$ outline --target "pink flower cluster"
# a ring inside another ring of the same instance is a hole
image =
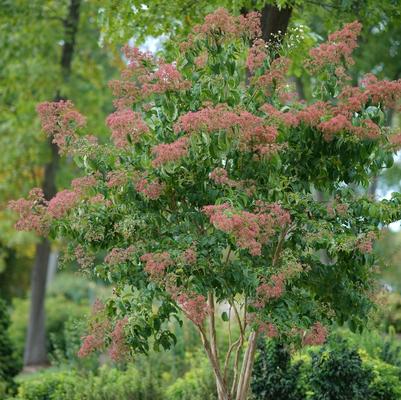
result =
[[[259,325],[259,333],[263,334],[268,337],[271,338],[273,338],[278,337],[279,333],[276,326],[272,323],[268,322],[270,323],[261,322]]]
[[[109,349],[109,354],[110,358],[114,361],[118,361],[126,357],[128,351],[128,347],[125,341],[126,336],[124,330],[128,322],[128,318],[126,317],[123,319],[118,320],[111,334],[111,345]]]
[[[322,101],[318,101],[310,105],[299,111],[296,115],[299,122],[309,126],[315,126],[320,123],[322,117],[326,115],[328,111],[328,104]]]
[[[173,265],[173,261],[170,256],[168,252],[162,252],[160,253],[147,253],[141,256],[140,260],[146,263],[144,271],[149,274],[150,278],[157,281],[161,279],[165,274],[166,270],[169,266]]]
[[[161,144],[157,145],[152,148],[152,152],[156,157],[152,163],[153,166],[158,167],[167,163],[176,161],[183,157],[187,156],[188,152],[188,136],[183,136],[175,141],[171,143],[167,144]]]
[[[142,92],[146,97],[154,93],[165,93],[169,91],[181,91],[189,89],[191,85],[190,81],[183,79],[182,75],[173,64],[160,63],[158,69],[153,73],[146,76],[143,76],[141,80],[143,84]]]
[[[209,307],[207,303],[206,298],[202,295],[198,294],[194,292],[181,292],[174,298],[186,316],[196,325],[202,325],[203,321],[205,320],[209,313]]]
[[[256,256],[261,255],[262,245],[266,243],[274,233],[277,228],[281,227],[290,222],[290,217],[288,212],[282,209],[280,205],[276,204],[272,204],[258,203],[255,213],[235,209],[227,203],[219,205],[211,205],[203,207],[202,211],[210,218],[210,223],[220,230],[233,235],[236,241],[238,247],[248,250],[252,256]]]
[[[107,125],[111,128],[112,132],[112,138],[116,147],[122,148],[126,147],[129,143],[127,138],[128,136],[133,144],[139,141],[141,135],[147,133],[149,129],[143,120],[139,112],[135,112],[129,109],[121,109],[109,115],[106,120]]]
[[[247,13],[247,15],[233,16],[224,8],[220,8],[206,16],[203,24],[194,27],[194,32],[201,38],[216,34],[228,39],[238,38],[242,36],[252,39],[261,35],[260,20],[260,14],[256,12]]]
[[[209,106],[195,112],[188,112],[187,114],[180,116],[174,127],[176,133],[182,131],[190,133],[205,131],[209,133],[221,130],[232,130],[237,127],[239,133],[240,147],[242,151],[254,151],[264,155],[276,151],[279,147],[275,142],[278,133],[276,127],[266,125],[264,119],[246,111],[235,112],[229,109],[226,104],[220,104],[214,107]]]
[[[71,209],[78,203],[80,198],[80,194],[74,191],[68,190],[64,190],[57,193],[55,197],[50,200],[48,206],[48,212],[53,218],[57,219],[61,218]]]
[[[327,330],[320,322],[316,322],[311,328],[308,332],[306,332],[303,338],[303,345],[311,345],[309,346],[317,345],[321,345],[325,342],[327,335]]]
[[[21,198],[21,199],[10,201],[8,207],[15,212],[19,214],[19,218],[15,225],[16,230],[25,230],[27,231],[34,230],[37,234],[45,236],[49,232],[50,222],[47,212],[47,206],[48,202],[45,199],[42,189],[38,188],[34,188],[29,192],[28,199]]]
[[[361,238],[357,240],[356,246],[358,250],[362,253],[367,254],[371,253],[373,250],[373,244],[374,242],[377,238],[375,233],[374,232],[370,232]]]
[[[58,102],[48,102],[40,103],[37,107],[37,111],[39,115],[44,132],[53,138],[53,143],[57,144],[60,152],[66,152],[69,145],[76,139],[76,129],[85,125],[86,120],[79,112],[75,110],[73,103],[70,101],[60,101]]]
[[[110,188],[122,186],[126,184],[128,179],[126,171],[120,170],[114,170],[116,171],[112,171],[108,172],[107,177],[107,186]]]
[[[140,51],[140,49],[124,46],[123,51],[128,60],[128,65],[121,75],[121,80],[114,80],[109,83],[114,95],[118,97],[114,104],[118,110],[125,110],[130,108],[134,104],[154,94],[170,91],[179,91],[188,89],[190,86],[190,82],[184,79],[181,74],[176,68],[175,65],[156,60],[150,53]]]
[[[137,181],[135,185],[136,190],[140,193],[141,193],[147,198],[152,200],[156,200],[159,198],[165,187],[165,185],[164,184],[159,182],[158,180],[150,181],[145,177],[140,177]]]
[[[127,248],[113,248],[106,256],[104,260],[107,264],[111,265],[115,265],[126,262],[126,261],[130,260],[135,251],[135,247],[132,245]]]
[[[74,191],[78,193],[82,193],[86,191],[86,190],[95,186],[97,182],[96,177],[92,175],[88,175],[90,176],[79,177],[81,178],[76,178],[72,180],[71,185]]]
[[[100,331],[94,331],[94,333],[86,336],[82,338],[84,340],[83,341],[80,348],[78,352],[78,357],[82,358],[86,357],[92,353],[92,352],[102,348],[102,347],[104,343],[104,338]]]
[[[257,298],[258,300],[253,304],[259,308],[263,308],[268,301],[272,299],[276,299],[282,296],[284,292],[285,288],[285,276],[283,273],[279,273],[270,277],[271,283],[263,283],[258,286],[256,290]]]
[[[271,124],[276,126],[281,124],[286,127],[290,127],[297,126],[299,122],[296,114],[292,112],[283,112],[277,109],[272,105],[267,103],[260,107],[260,110],[266,114],[267,119]]]
[[[92,204],[102,204],[106,206],[107,207],[111,206],[112,202],[110,200],[106,200],[103,194],[99,193],[89,198],[89,203]]]
[[[228,130],[239,123],[238,115],[234,112],[230,110],[226,104],[220,104],[214,107],[209,106],[194,112],[191,111],[186,114],[180,116],[174,126],[174,130],[177,134],[181,131],[191,133],[201,131],[205,131],[209,133],[220,130]]]
[[[337,203],[330,202],[327,206],[327,211],[330,216],[334,217],[336,214],[340,216],[346,216],[348,212],[348,206],[346,203],[336,202]]]
[[[197,261],[197,255],[196,248],[192,246],[190,247],[188,247],[182,254],[182,258],[185,263],[190,265],[194,265]]]
[[[230,179],[227,172],[224,168],[215,168],[210,174],[210,179],[219,185],[224,185],[233,188],[244,189],[246,193],[250,196],[254,194],[256,189],[253,181],[249,180],[238,180],[238,181]]]
[[[94,351],[101,349],[105,343],[105,338],[110,328],[110,322],[108,319],[104,319],[104,316],[100,315],[104,308],[103,303],[96,301],[93,308],[92,312],[94,320],[91,324],[89,332],[87,336],[82,337],[83,341],[77,355],[81,358],[86,357]]]
[[[249,50],[248,56],[247,58],[246,65],[249,71],[253,72],[262,66],[268,54],[267,49],[267,45],[264,40],[259,38],[254,41],[253,46]]]
[[[361,139],[376,139],[381,135],[380,127],[371,120],[369,119],[365,119],[361,121],[361,125],[357,126],[353,125],[344,115],[339,114],[326,121],[322,122],[317,125],[317,128],[323,132],[323,138],[327,141],[331,141],[336,134],[346,131],[352,133]]]
[[[270,68],[265,71],[265,73],[256,79],[257,85],[262,88],[262,89],[267,96],[271,96],[276,89],[281,89],[278,91],[281,91],[283,84],[286,80],[286,75],[288,71],[290,64],[290,60],[284,57],[280,57],[273,60],[270,66]]]
[[[401,79],[396,81],[388,81],[386,80],[378,81],[376,77],[369,73],[362,81],[362,87],[345,86],[339,95],[339,102],[332,110],[333,115],[342,114],[350,118],[351,118],[354,112],[360,112],[366,104],[375,105],[379,105],[383,107],[394,108],[396,107],[398,102],[401,98]]]
[[[93,265],[93,263],[95,259],[95,257],[87,252],[81,245],[77,245],[74,251],[74,255],[77,262],[80,266],[82,269],[86,269]]]
[[[318,71],[323,68],[330,65],[337,65],[342,63],[343,61],[347,64],[352,64],[353,62],[351,55],[353,51],[357,46],[357,38],[363,26],[359,22],[355,21],[345,25],[343,29],[333,33],[328,37],[328,41],[309,51],[311,58],[307,65],[312,71]]]

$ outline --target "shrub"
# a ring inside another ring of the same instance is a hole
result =
[[[4,300],[0,299],[0,397],[15,389],[15,384],[13,379],[19,371],[21,366],[15,354],[15,350],[9,335],[9,329],[10,321],[7,306]]]
[[[140,400],[161,400],[162,398],[160,391],[148,378],[144,380],[141,372],[131,366],[127,370],[123,371],[106,366],[102,366],[99,370],[97,375],[90,373],[86,375],[81,375],[76,371],[54,370],[50,370],[39,373],[31,377],[26,377],[22,379],[18,392],[15,400],[121,400],[127,399]]]
[[[212,372],[205,357],[198,355],[192,358],[192,368],[186,372],[182,378],[178,378],[175,383],[168,387],[166,391],[166,400],[213,400],[217,399],[214,377]]]
[[[251,386],[254,400],[301,400],[305,398],[305,395],[299,387],[299,378],[300,378],[302,362],[291,365],[291,355],[285,345],[276,340],[271,340],[267,341],[259,341],[258,352],[253,373]]]
[[[369,398],[369,386],[372,379],[372,373],[368,368],[363,368],[361,358],[356,349],[349,348],[345,342],[341,342],[334,349],[330,349],[325,346],[317,353],[312,354],[312,361],[310,377],[310,384],[314,392],[312,400],[346,400],[350,399],[357,400],[364,400]]]

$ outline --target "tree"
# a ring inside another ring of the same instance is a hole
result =
[[[383,108],[395,106],[401,95],[401,82],[379,81],[372,75],[367,76],[360,87],[352,87],[346,71],[361,28],[357,21],[330,35],[327,42],[312,50],[305,63],[310,74],[316,77],[314,91],[317,100],[309,104],[296,100],[287,79],[290,52],[298,44],[291,36],[277,55],[277,46],[269,46],[261,39],[260,16],[256,13],[234,17],[219,8],[180,45],[175,64],[170,64],[128,46],[123,49],[128,62],[119,80],[110,83],[116,96],[116,111],[107,118],[114,144],[99,144],[91,137],[81,135],[86,120],[70,102],[44,103],[38,107],[43,129],[58,146],[61,152],[70,154],[87,175],[73,181],[71,190],[63,190],[48,202],[40,189],[32,190],[29,197],[10,204],[21,215],[17,227],[68,238],[70,253],[82,267],[114,285],[114,294],[104,305],[96,303],[89,331],[80,350],[82,357],[94,350],[108,347],[111,358],[118,359],[130,351],[147,353],[152,345],[154,349],[169,348],[176,341],[167,321],[184,314],[198,330],[215,376],[219,399],[245,400],[247,396],[258,337],[263,334],[299,345],[323,344],[330,323],[348,321],[352,329],[361,329],[373,305],[375,262],[372,247],[380,228],[400,218],[401,195],[395,193],[391,199],[377,202],[354,193],[352,183],[367,184],[371,175],[390,165],[400,138],[384,127]],[[229,326],[236,321],[240,333],[236,341],[230,336],[228,353],[219,355],[215,325],[218,313]],[[334,192],[333,202],[327,204],[314,201],[312,193],[315,189]],[[94,254],[107,250],[104,262],[93,266]],[[327,251],[331,263],[320,262],[320,250]]]
[[[79,0],[71,0],[62,2],[44,1],[33,1],[28,5],[18,2],[7,2],[3,4],[0,18],[1,24],[3,63],[1,67],[0,79],[4,88],[0,113],[1,145],[7,150],[1,160],[2,180],[5,186],[0,199],[2,208],[11,196],[26,191],[27,187],[40,184],[48,201],[56,194],[56,182],[62,187],[66,175],[71,175],[71,167],[66,166],[67,162],[61,165],[61,173],[56,174],[59,164],[57,148],[51,141],[45,143],[36,123],[35,105],[39,101],[64,98],[76,98],[96,114],[98,119],[102,119],[105,114],[105,92],[97,90],[97,98],[93,94],[100,81],[104,81],[113,71],[110,52],[98,48],[99,32],[94,22],[97,12],[96,4],[83,3]],[[45,328],[44,302],[47,268],[51,246],[47,237],[37,243],[30,237],[25,240],[29,247],[36,246],[31,281],[31,297],[32,303],[25,355],[25,366],[35,366],[47,363]],[[10,234],[9,230],[2,230],[1,240],[6,248],[15,249],[15,235]],[[80,22],[80,14],[84,15]],[[74,53],[79,56],[74,59]]]

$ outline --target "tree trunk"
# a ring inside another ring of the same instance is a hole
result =
[[[24,368],[29,369],[48,364],[46,345],[45,316],[44,304],[46,288],[47,274],[51,248],[49,240],[45,238],[37,245],[31,281],[31,300],[29,321],[24,356]],[[65,36],[64,44],[62,48],[61,60],[60,64],[64,83],[68,82],[71,74],[71,64],[73,56],[79,20],[79,12],[81,0],[70,0],[68,15],[63,24]],[[49,201],[56,193],[56,189],[55,178],[59,160],[58,149],[50,137],[49,144],[51,152],[51,159],[45,166],[43,186],[44,197]],[[62,98],[59,90],[57,89],[55,99],[56,101]]]
[[[262,37],[266,42],[269,41],[280,43],[287,30],[290,19],[292,12],[292,8],[289,7],[280,9],[274,5],[270,4],[266,4],[263,8],[261,12],[261,19]]]
[[[36,247],[36,252],[34,265],[31,278],[31,300],[29,321],[24,357],[24,365],[29,368],[32,367],[43,366],[48,363],[46,347],[45,324],[45,317],[44,302],[46,285],[48,256],[50,252],[50,244],[47,239],[43,239]]]

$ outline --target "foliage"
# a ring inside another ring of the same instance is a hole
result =
[[[401,333],[401,295],[397,292],[386,294],[383,300],[383,305],[378,316],[378,320],[384,331],[388,332],[390,328],[394,329],[396,333]]]
[[[368,369],[364,369],[362,365],[362,361],[356,349],[348,348],[345,343],[340,343],[332,350],[323,347],[319,352],[312,355],[312,359],[310,380],[310,384],[315,394],[311,398],[314,400],[320,400],[324,399],[331,400],[343,400],[351,398],[356,400],[360,400],[370,398],[369,385],[372,378],[372,372]]]
[[[212,371],[210,369],[207,358],[203,355],[196,354],[191,356],[191,364],[190,368],[183,376],[179,378],[171,385],[166,390],[165,396],[166,400],[213,400],[217,399],[214,388],[215,384]]]
[[[157,387],[154,386],[150,380],[144,380],[141,372],[131,367],[124,371],[108,367],[103,365],[95,376],[92,372],[86,375],[80,375],[74,370],[47,371],[28,377],[21,379],[16,400],[104,400],[138,399],[145,400],[161,400],[162,398]]]
[[[46,316],[46,328],[48,340],[47,347],[51,355],[57,350],[60,356],[60,351],[70,353],[69,346],[78,341],[84,332],[84,327],[81,327],[82,330],[77,329],[80,325],[76,323],[91,311],[88,303],[77,304],[68,300],[63,296],[48,297],[45,304]],[[12,322],[10,328],[10,333],[18,355],[22,359],[25,343],[25,338],[27,327],[29,304],[29,299],[21,299],[15,298],[13,301],[13,310],[11,318]],[[75,328],[69,333],[69,327],[65,325],[77,324]],[[70,338],[70,333],[73,333],[74,339]]]
[[[372,332],[374,339],[370,340],[368,334],[353,334],[347,330],[343,330],[340,335],[333,335],[328,343],[316,350],[289,355],[277,342],[269,341],[257,358],[253,378],[252,390],[255,399],[288,398],[315,400],[316,399],[360,399],[365,398],[377,400],[383,399],[394,400],[399,398],[401,387],[400,353],[396,341],[390,341],[380,336],[376,331]],[[266,370],[261,370],[260,364],[266,366]],[[276,356],[282,354],[283,361]],[[277,364],[286,364],[284,368]]]
[[[16,356],[14,347],[9,334],[9,328],[10,322],[7,304],[0,297],[0,396],[4,396],[8,392],[16,388],[13,379],[19,372],[21,365]]]
[[[113,360],[125,355],[129,351],[147,353],[152,345],[156,350],[169,348],[177,341],[168,323],[171,318],[180,319],[179,309],[192,321],[199,331],[217,379],[219,390],[227,392],[226,371],[233,347],[240,353],[246,333],[250,332],[245,371],[250,374],[254,347],[259,333],[281,337],[298,345],[320,344],[325,340],[326,324],[349,321],[352,329],[361,329],[372,306],[375,258],[371,248],[382,227],[400,218],[401,195],[395,193],[390,200],[374,202],[367,197],[357,197],[352,185],[368,183],[370,176],[392,164],[394,151],[400,140],[385,127],[384,112],[386,107],[394,108],[401,95],[401,82],[378,81],[372,74],[363,80],[361,87],[351,87],[347,71],[361,26],[355,22],[330,35],[328,42],[314,49],[305,61],[306,71],[316,79],[312,92],[316,100],[309,104],[297,100],[289,94],[287,46],[279,54],[258,38],[251,48],[251,40],[260,34],[258,14],[233,17],[220,8],[182,44],[175,64],[168,64],[136,49],[124,47],[128,63],[120,81],[110,83],[117,97],[117,110],[106,119],[115,145],[102,144],[80,134],[86,120],[70,102],[43,103],[38,108],[44,130],[85,172],[86,176],[72,182],[72,190],[63,190],[47,203],[39,189],[32,190],[28,198],[12,202],[10,206],[21,214],[19,225],[69,239],[70,250],[82,267],[114,285],[114,294],[105,305],[98,305],[80,353],[84,355],[107,346]],[[220,303],[229,304],[230,310],[221,316],[228,323],[233,313],[237,318],[241,334],[229,351],[223,372],[217,353],[215,334],[215,310]],[[334,193],[334,200],[326,205],[313,199],[315,188]],[[107,254],[103,263],[92,266],[95,253],[106,250]],[[248,376],[239,378],[238,391],[247,391]],[[327,252],[330,262],[322,262],[321,250]],[[211,327],[207,336],[204,323],[207,318]]]
[[[298,386],[299,385],[302,362],[291,364],[291,354],[284,344],[276,340],[263,341],[261,340],[258,345],[258,354],[256,359],[252,377],[251,388],[254,400],[274,399],[277,400],[301,400],[305,398],[305,395]]]

